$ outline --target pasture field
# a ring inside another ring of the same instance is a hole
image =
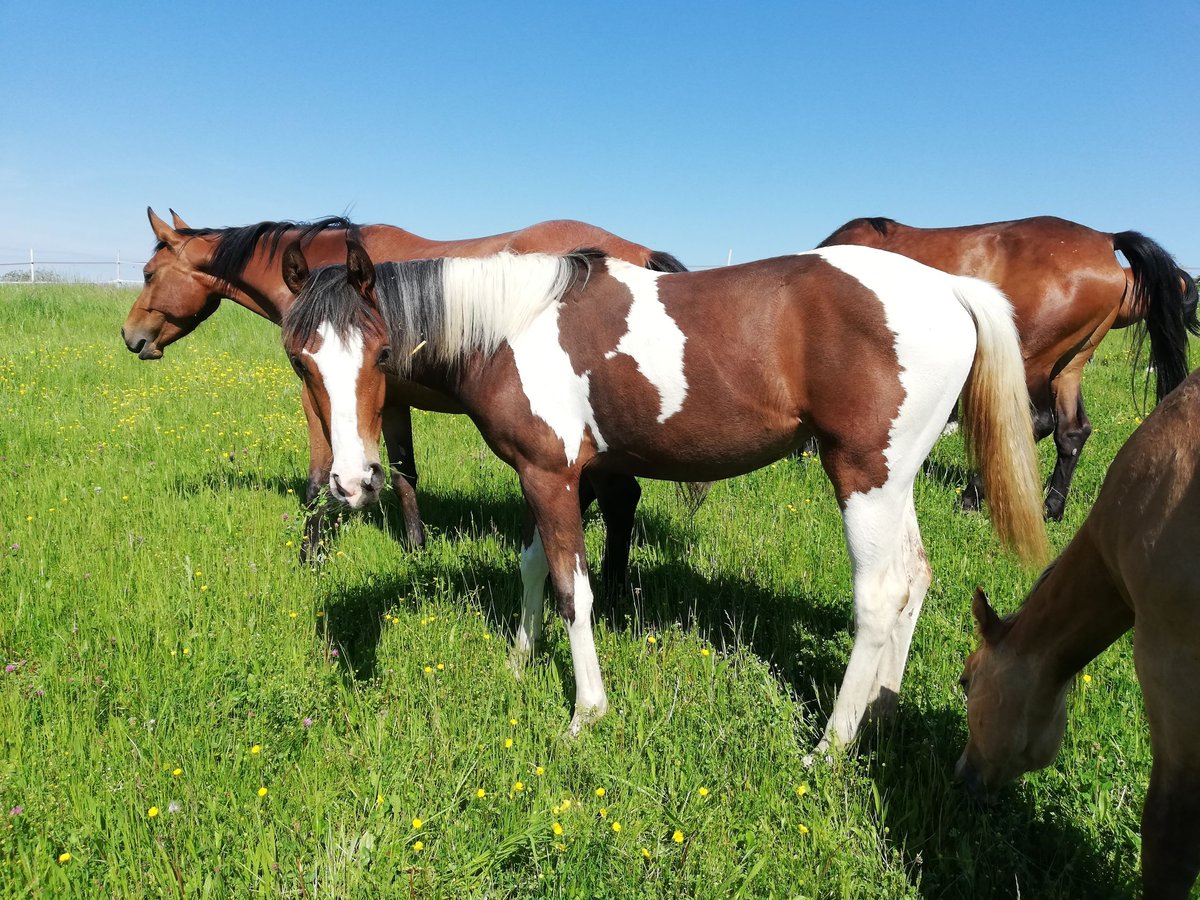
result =
[[[1139,818],[1151,756],[1127,637],[1089,666],[1073,694],[1067,740],[1055,767],[1029,777],[986,812],[975,809],[950,780],[966,731],[959,668],[974,644],[968,598],[981,583],[1001,611],[1013,610],[1034,578],[1000,550],[986,517],[953,509],[963,450],[958,437],[942,440],[917,488],[918,513],[934,574],[895,719],[868,728],[854,754],[811,758],[850,646],[850,578],[837,507],[818,463],[786,461],[718,486],[693,518],[666,484],[646,483],[628,592],[598,601],[597,644],[612,703],[609,714],[578,740],[564,738],[574,692],[566,632],[551,615],[545,649],[519,683],[504,665],[517,605],[520,499],[514,474],[491,455],[467,419],[416,414],[417,449],[430,546],[411,556],[397,546],[398,505],[345,519],[326,565],[315,571],[296,562],[307,457],[298,386],[279,347],[277,329],[230,304],[154,364],[126,352],[117,333],[134,293],[87,286],[7,288],[0,301],[0,658],[0,897],[1080,897],[1122,897],[1136,894]],[[1065,522],[1049,529],[1059,549],[1083,520],[1115,451],[1136,425],[1127,343],[1119,332],[1105,343],[1083,381],[1096,431],[1086,448]],[[588,521],[588,549],[596,560],[603,532],[593,512]],[[1047,474],[1053,446],[1040,446]]]

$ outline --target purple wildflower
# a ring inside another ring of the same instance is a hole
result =
[[[303,721],[303,727],[308,728],[312,726],[313,720],[311,717],[305,717]]]
[[[12,808],[9,813],[10,817],[14,817],[23,814],[24,810],[22,806],[18,805]]]

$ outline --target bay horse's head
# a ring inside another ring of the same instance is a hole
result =
[[[175,227],[169,225],[148,208],[147,213],[157,242],[154,253],[143,269],[144,285],[122,326],[122,336],[129,350],[143,359],[160,359],[167,345],[187,335],[216,310],[222,297],[222,282],[204,270],[204,264],[212,254],[214,242],[201,231],[188,228],[173,212]]]
[[[1066,686],[1054,676],[1047,662],[1019,652],[1008,639],[1013,623],[1012,617],[1002,619],[993,611],[982,589],[976,589],[971,608],[981,636],[981,645],[967,658],[960,682],[967,696],[969,740],[956,766],[956,776],[977,799],[986,799],[988,793],[1018,778],[1021,774],[1048,766],[1055,760],[1063,739],[1066,720]]]
[[[333,497],[357,509],[377,502],[385,477],[378,453],[386,379],[384,369],[391,352],[387,330],[379,311],[375,291],[375,267],[361,244],[349,238],[346,265],[320,267],[310,272],[298,240],[285,249],[282,262],[284,282],[297,298],[283,321],[283,342],[294,370],[304,383],[332,447],[333,456],[329,484]]]

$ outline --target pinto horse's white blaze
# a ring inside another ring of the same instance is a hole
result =
[[[316,330],[322,339],[321,347],[314,353],[306,349],[302,352],[311,358],[317,366],[330,401],[330,437],[333,459],[330,474],[330,488],[335,496],[356,508],[365,504],[372,492],[364,491],[362,485],[372,483],[379,465],[378,451],[376,447],[369,451],[361,436],[358,412],[357,381],[364,362],[362,333],[356,328],[349,329],[344,341],[329,323],[325,322]]]
[[[608,272],[630,290],[632,301],[627,318],[627,331],[614,350],[605,354],[605,359],[612,359],[623,352],[636,362],[639,372],[659,391],[660,409],[657,421],[661,424],[681,409],[687,394],[688,386],[684,371],[684,346],[687,339],[675,321],[670,317],[658,295],[658,280],[664,273],[651,271],[610,257],[607,261]]]
[[[853,246],[835,246],[814,252],[873,292],[882,306],[887,327],[893,334],[903,399],[890,428],[884,454],[889,474],[885,484],[847,498],[843,511],[845,532],[854,574],[855,642],[823,743],[851,741],[865,712],[885,691],[898,692],[913,632],[931,577],[915,517],[912,494],[913,479],[937,438],[971,369],[976,347],[976,330],[972,317],[952,289],[958,279],[900,256]]]
[[[523,390],[529,402],[532,413],[546,423],[562,442],[568,466],[574,465],[579,456],[587,428],[590,432],[598,450],[603,451],[607,446],[596,422],[589,396],[590,371],[576,374],[568,355],[561,345],[558,321],[560,304],[555,303],[538,314],[522,333],[508,339]]]

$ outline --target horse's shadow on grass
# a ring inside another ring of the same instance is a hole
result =
[[[1059,816],[1052,801],[1039,811],[1028,792],[1017,786],[1000,793],[989,806],[979,806],[952,780],[955,762],[966,740],[965,715],[952,707],[917,709],[902,698],[897,714],[891,719],[870,723],[860,738],[857,751],[887,804],[886,819],[889,842],[902,850],[906,859],[920,861],[920,894],[932,898],[959,897],[985,898],[1040,897],[1069,898],[1122,898],[1139,896],[1133,857],[1124,858],[1092,834]]]
[[[952,781],[953,764],[966,739],[964,715],[956,708],[919,706],[902,698],[895,716],[867,724],[856,751],[886,802],[887,839],[919,873],[919,891],[925,897],[1136,897],[1132,861],[1104,849],[1092,835],[1045,810],[1039,811],[1022,789],[1009,790],[991,808],[979,809]],[[683,548],[691,524],[646,508],[639,516],[638,541],[663,550],[667,561],[632,565],[630,585],[618,591],[597,594],[595,618],[611,631],[623,634],[678,624],[695,629],[719,649],[745,648],[770,664],[776,676],[822,724],[844,671],[850,640],[850,585],[839,596],[810,596],[772,591],[742,577],[703,574],[686,560]],[[340,650],[349,677],[369,680],[379,673],[377,656],[385,613],[441,572],[437,562],[418,551],[402,574],[380,577],[328,597],[322,635]],[[421,499],[430,519],[451,538],[470,538],[493,528],[516,548],[523,506],[518,496],[485,499],[475,495],[429,491]],[[483,616],[498,637],[510,638],[519,603],[520,583],[515,566],[475,561],[461,575],[466,583],[489,586]],[[574,691],[569,654],[555,650],[548,660],[561,674],[565,722]],[[403,528],[396,503],[367,515],[388,530]],[[547,597],[547,617],[555,615],[551,598]]]

